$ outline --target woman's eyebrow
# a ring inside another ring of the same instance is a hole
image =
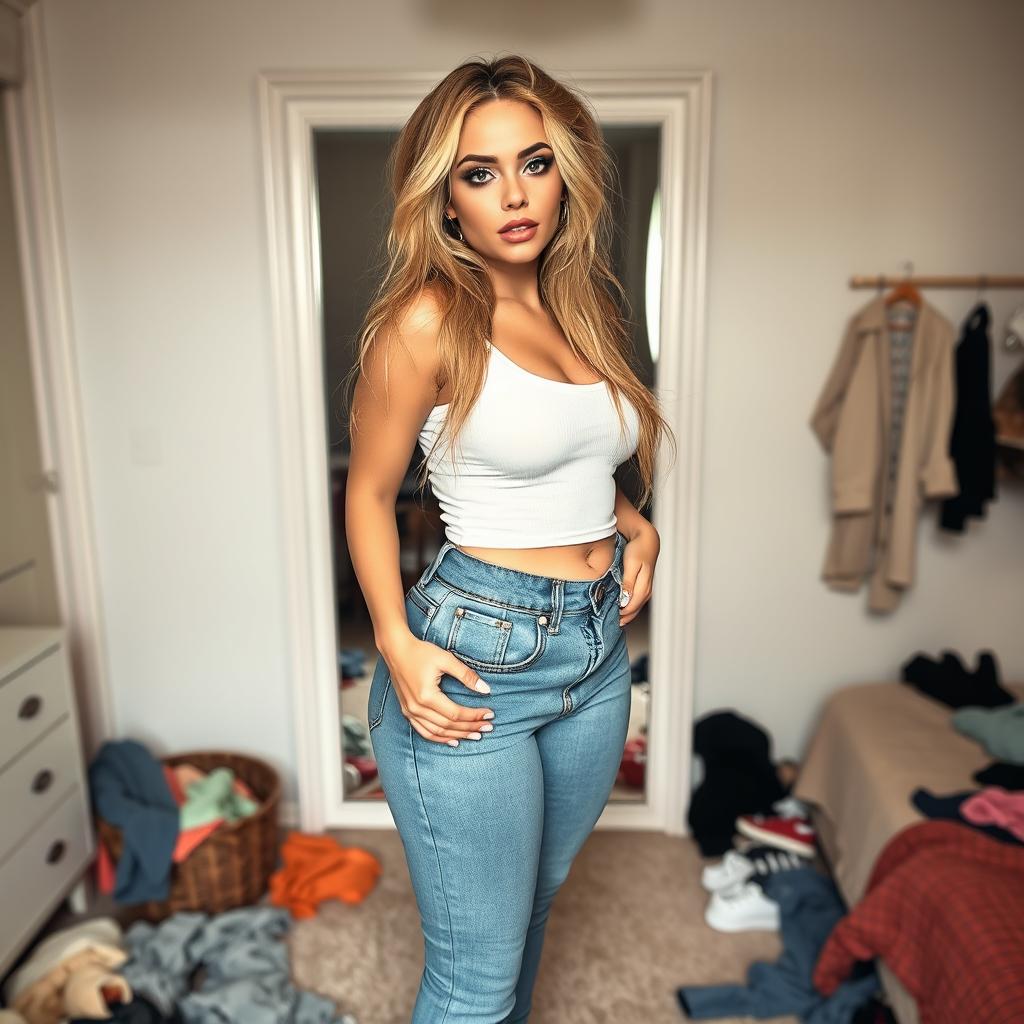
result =
[[[489,155],[481,155],[467,154],[456,164],[456,168],[467,162],[472,161],[486,163],[497,163],[497,157]],[[542,141],[530,146],[516,154],[516,159],[521,159],[542,148],[552,148],[546,143]]]

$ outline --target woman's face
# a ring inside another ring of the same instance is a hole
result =
[[[455,163],[450,174],[451,201],[446,208],[447,215],[456,219],[464,239],[481,257],[520,264],[536,260],[559,227],[560,200],[563,192],[563,182],[544,129],[542,116],[531,106],[520,101],[493,100],[474,108],[464,120]],[[526,219],[536,225],[520,231],[502,231],[509,223]]]

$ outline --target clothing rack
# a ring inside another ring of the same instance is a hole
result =
[[[901,277],[892,277],[884,275],[852,275],[849,283],[851,288],[876,288],[881,291],[888,287],[915,286],[923,288],[977,288],[979,293],[990,288],[1024,288],[1024,275],[913,275],[914,266],[911,261],[904,261],[905,274]],[[1001,455],[1001,465],[1010,475],[1024,479],[1024,452],[1020,438],[1003,438],[996,436],[996,443]],[[1006,345],[1009,350],[1022,346],[1016,336],[1011,334],[1007,336]]]
[[[939,275],[913,276],[914,264],[909,260],[904,262],[905,275],[898,278],[882,275],[853,275],[849,281],[851,288],[877,288],[880,292],[887,287],[895,287],[898,292],[905,290],[916,297],[911,301],[920,301],[913,286],[925,288],[978,288],[978,302],[984,290],[990,288],[1024,288],[1024,275]],[[1005,344],[1008,351],[1023,347],[1018,331],[1007,333]]]
[[[877,288],[881,289],[902,284],[909,284],[925,288],[977,288],[981,290],[992,288],[1024,288],[1024,275],[938,275],[893,277],[882,275],[855,275],[850,278],[850,288]]]

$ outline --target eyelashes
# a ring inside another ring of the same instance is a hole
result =
[[[475,177],[482,172],[490,173],[486,167],[477,167],[461,175],[462,179],[472,186],[477,187],[487,184],[488,178],[481,180]],[[538,176],[544,174],[553,163],[554,161],[553,157],[547,156],[537,156],[528,161],[526,165],[527,168],[534,164],[541,163],[541,169],[530,176]]]

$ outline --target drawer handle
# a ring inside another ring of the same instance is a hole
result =
[[[42,699],[36,695],[32,695],[24,700],[19,708],[18,717],[22,719],[29,719],[37,715],[42,705]]]
[[[56,840],[50,847],[47,853],[46,858],[47,863],[52,864],[57,863],[63,856],[67,847],[63,840]]]
[[[52,783],[54,778],[54,773],[48,769],[44,769],[37,773],[32,783],[32,791],[36,793],[41,793],[46,791]]]

